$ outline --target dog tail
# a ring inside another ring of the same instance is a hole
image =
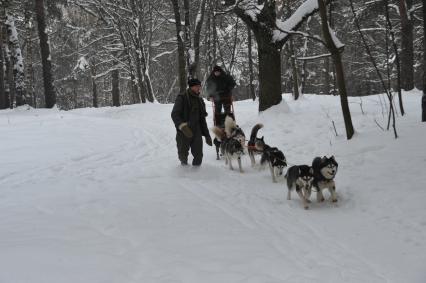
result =
[[[230,116],[226,116],[224,124],[225,128],[225,132],[228,137],[230,137],[233,129],[237,127],[235,120],[231,117]]]
[[[220,128],[215,126],[211,129],[214,134],[219,141],[223,141],[226,137],[226,134],[223,129]]]
[[[261,124],[259,123],[255,125],[252,129],[250,137],[250,142],[253,143],[254,143],[257,136],[258,131],[262,128],[263,128],[263,124]]]
[[[295,172],[293,171],[299,170],[299,168],[295,166],[291,166],[287,171],[287,172],[285,176],[287,184],[287,188],[290,190],[292,190],[294,179]]]
[[[266,162],[268,162],[269,157],[268,156],[266,152],[264,152],[261,156],[260,164],[263,166]]]

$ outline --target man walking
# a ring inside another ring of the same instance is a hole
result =
[[[215,66],[212,71],[206,82],[207,86],[207,92],[210,99],[214,101],[215,107],[215,117],[214,117],[216,125],[222,125],[224,121],[222,117],[231,114],[232,90],[236,85],[235,81],[232,76],[228,74],[219,66]],[[225,115],[221,115],[222,108],[223,106]]]
[[[189,152],[190,149],[193,156],[192,165],[197,166],[201,165],[203,156],[203,143],[202,136],[204,136],[206,143],[210,146],[212,146],[212,140],[210,136],[206,121],[207,114],[205,104],[203,100],[200,96],[201,86],[201,82],[197,79],[190,79],[188,82],[188,88],[185,92],[178,95],[175,102],[171,115],[177,131],[176,138],[178,153],[178,157],[182,165],[187,165]]]

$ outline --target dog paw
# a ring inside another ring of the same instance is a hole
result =
[[[337,202],[338,200],[337,199],[333,199],[332,202]]]
[[[318,202],[324,202],[326,200],[323,198],[319,199],[318,198]]]
[[[307,199],[306,201],[307,203],[311,203],[311,200]]]
[[[304,209],[307,210],[309,209],[309,206],[304,206]]]

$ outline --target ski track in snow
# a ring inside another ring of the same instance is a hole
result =
[[[418,153],[424,144],[411,135],[424,129],[411,127],[417,118],[416,97],[406,99],[408,116],[398,120],[401,138],[395,142],[389,132],[383,133],[374,124],[373,118],[380,117],[379,109],[373,102],[364,106],[365,116],[354,104],[350,104],[357,133],[352,141],[346,141],[338,100],[334,97],[303,96],[299,101],[289,101],[290,108],[281,104],[264,113],[256,114],[257,104],[249,101],[239,102],[235,105],[237,121],[249,138],[251,127],[261,121],[265,126],[259,133],[267,143],[282,149],[290,164],[310,164],[314,156],[335,155],[340,165],[336,180],[339,202],[331,203],[326,193],[326,202],[318,204],[313,193],[309,210],[304,210],[297,194],[293,192],[291,201],[286,200],[287,189],[282,178],[277,184],[272,183],[269,171],[251,167],[248,155],[243,160],[244,174],[228,169],[223,160],[217,162],[213,148],[205,146],[203,165],[199,168],[178,166],[174,127],[170,118],[171,105],[136,105],[119,108],[83,109],[66,112],[43,110],[22,111],[18,110],[0,113],[1,134],[6,137],[2,144],[3,170],[0,174],[0,246],[4,251],[0,258],[0,282],[424,282],[426,275],[422,266],[426,259],[426,226],[424,205],[426,180],[423,173],[426,158]],[[331,118],[335,121],[339,136],[335,138]],[[402,142],[412,149],[402,154]],[[23,154],[14,156],[19,149]]]

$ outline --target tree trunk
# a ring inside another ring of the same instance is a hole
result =
[[[193,52],[191,39],[190,20],[190,7],[189,0],[183,0],[184,18],[184,43],[186,56],[186,60],[187,72],[188,78],[193,78],[195,74],[195,69],[193,69],[194,58],[193,57],[194,53]]]
[[[15,20],[12,16],[8,16],[6,23],[8,38],[8,44],[11,55],[11,60],[13,68],[14,91],[16,100],[16,106],[20,106],[26,104],[25,85],[25,76],[23,58],[21,49],[19,43],[17,30],[15,26]]]
[[[145,87],[143,83],[143,79],[142,68],[141,60],[139,54],[136,53],[136,72],[139,89],[142,103],[146,103]]]
[[[7,107],[6,102],[5,83],[5,77],[4,68],[5,62],[4,58],[3,35],[4,27],[3,23],[0,18],[0,110],[2,109],[6,109]]]
[[[10,51],[6,45],[5,54],[5,90],[6,108],[13,108],[14,95],[13,74],[13,70],[10,57]]]
[[[35,5],[36,15],[38,27],[38,31],[40,43],[40,48],[42,63],[43,75],[43,79],[45,95],[45,107],[50,108],[54,107],[56,103],[56,95],[55,90],[53,84],[53,79],[51,61],[50,49],[48,35],[46,31],[46,20],[44,8],[44,0],[35,0]]]
[[[178,53],[178,75],[179,79],[180,93],[184,93],[186,89],[187,85],[186,65],[185,58],[185,49],[183,37],[184,35],[182,28],[180,12],[179,7],[179,1],[177,0],[171,0],[173,7],[175,17],[176,33],[177,37]]]
[[[299,97],[299,84],[297,67],[295,49],[294,51],[293,41],[291,37],[289,41],[290,49],[290,56],[292,68],[293,88],[293,96],[296,101]]]
[[[263,111],[274,105],[276,105],[280,103],[282,99],[281,86],[281,60],[280,51],[272,45],[269,37],[266,37],[261,33],[255,33],[257,38],[259,59],[259,81],[260,85],[259,102],[259,111]]]
[[[423,39],[424,39],[423,46],[423,94],[426,95],[426,6],[423,1],[423,30],[424,34]],[[426,112],[426,109],[425,110]]]
[[[331,94],[330,93],[330,85],[331,81],[330,70],[330,62],[329,57],[327,57],[324,59],[325,69],[325,74],[324,72],[325,78],[325,84],[324,93],[327,95]]]
[[[92,95],[93,107],[97,108],[98,106],[98,94],[96,82],[96,68],[93,64],[90,68],[91,77],[92,85]]]
[[[390,20],[389,13],[388,0],[385,0],[385,13],[386,17],[387,25],[389,28],[389,30],[395,55],[395,58],[397,70],[397,83],[398,97],[401,114],[402,115],[406,114],[405,113],[403,105],[401,89],[401,70],[399,54],[398,49],[396,43],[395,37],[392,24]]]
[[[252,33],[250,29],[251,28],[247,28],[248,36],[248,53],[249,73],[249,86],[250,96],[254,102],[256,99],[256,97],[254,85],[253,83],[254,79],[253,62],[252,47]]]
[[[192,69],[194,69],[195,75],[197,78],[201,79],[200,66],[200,42],[202,26],[203,25],[206,7],[206,0],[202,0],[200,6],[199,13],[196,20],[194,36],[194,46],[195,58]]]
[[[34,82],[35,84],[34,73],[34,64],[33,60],[34,60],[32,39],[33,35],[33,24],[32,26],[33,21],[31,12],[33,9],[31,5],[32,1],[28,0],[25,7],[25,19],[26,41],[26,84],[28,99],[28,104],[36,109],[37,106],[35,94],[35,89]]]
[[[325,40],[327,47],[331,53],[335,66],[337,83],[340,95],[341,105],[345,124],[347,139],[351,139],[354,133],[354,129],[352,123],[349,105],[347,97],[343,66],[341,59],[340,51],[337,47],[331,35],[328,23],[326,6],[323,0],[318,0],[318,4],[320,13],[321,21],[321,25],[323,36]]]
[[[399,0],[399,8],[401,20],[401,85],[402,89],[407,90],[412,90],[414,87],[414,58],[413,35],[413,22],[409,11],[412,5],[411,0]]]
[[[119,107],[120,105],[120,99],[119,80],[119,71],[118,69],[114,69],[112,72],[111,77],[112,75],[112,100],[113,106]]]

